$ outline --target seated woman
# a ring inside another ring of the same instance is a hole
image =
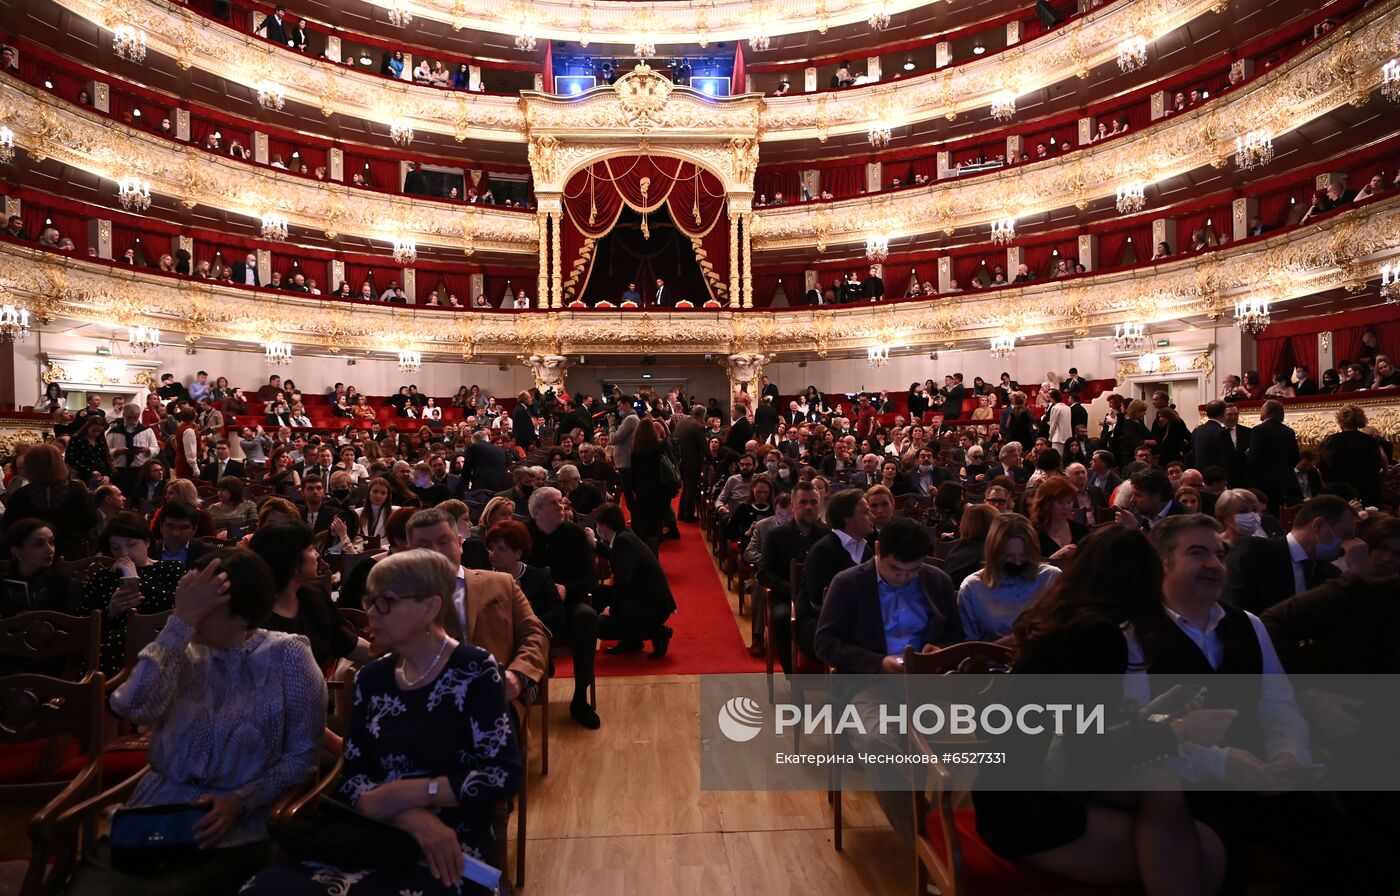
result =
[[[1150,757],[1177,754],[1177,743],[1217,744],[1233,714],[1197,709],[1169,723],[1145,721],[1125,728],[1121,742],[1114,745],[1126,766],[1141,763],[1130,775],[1137,789],[1111,792],[997,792],[979,787],[973,794],[978,834],[997,855],[1081,882],[1102,885],[1137,884],[1150,894],[1209,894],[1219,892],[1225,874],[1225,849],[1214,831],[1193,819],[1178,782]],[[1073,674],[1106,682],[1139,668],[1129,661],[1132,646],[1157,643],[1172,624],[1162,608],[1163,563],[1142,530],[1107,525],[1086,539],[1074,564],[1016,623],[1014,674]],[[1101,698],[1112,706],[1122,702],[1122,689]]]
[[[376,415],[375,409],[369,404],[366,396],[361,395],[357,397],[354,405],[351,409],[352,415],[356,420],[371,420],[375,419]]]
[[[1164,242],[1158,242],[1151,259],[1153,261],[1159,260],[1171,257],[1172,251],[1168,243]]]
[[[962,510],[958,531],[958,539],[944,559],[945,568],[953,582],[958,583],[984,566],[985,539],[992,524],[1000,513],[992,506],[983,503],[966,505]]]
[[[314,548],[311,528],[299,521],[294,523],[279,523],[260,527],[247,546],[266,562],[272,577],[275,594],[273,606],[263,624],[268,630],[301,635],[308,639],[318,667],[328,669],[341,657],[361,664],[369,659],[369,645],[344,622],[323,590],[314,586],[318,578],[319,552]]]
[[[274,450],[268,466],[273,471],[267,476],[265,484],[272,488],[275,495],[287,498],[299,497],[301,488],[300,474],[295,468],[295,462],[291,452],[279,444]]]
[[[1041,562],[1038,537],[1027,518],[1015,513],[1002,513],[991,525],[985,543],[984,568],[962,580],[958,596],[958,607],[968,640],[994,641],[1009,635],[1017,615],[1034,601],[1060,574],[1057,568]]]
[[[227,532],[231,525],[248,527],[256,521],[257,508],[253,501],[246,500],[243,481],[239,477],[226,476],[218,482],[216,500],[208,506],[208,511],[217,535],[221,532]]]
[[[488,652],[446,636],[443,619],[452,610],[457,569],[439,553],[415,549],[382,559],[370,571],[363,601],[379,645],[389,652],[362,669],[356,679],[353,715],[345,742],[345,762],[336,797],[357,810],[412,834],[423,849],[424,861],[405,869],[333,867],[313,861],[288,862],[264,870],[243,888],[244,896],[341,896],[351,888],[357,894],[444,896],[463,892],[463,854],[490,862],[495,860],[492,829],[494,805],[517,792],[523,776],[519,745],[510,720],[498,665]]]
[[[1267,538],[1268,534],[1265,530],[1262,519],[1263,505],[1252,490],[1238,488],[1225,490],[1216,500],[1215,515],[1225,527],[1223,538],[1228,548],[1233,551],[1250,538]]]
[[[915,490],[914,485],[902,474],[900,461],[893,459],[886,459],[881,462],[879,483],[889,489],[893,496],[899,497]]]
[[[208,805],[208,811],[193,827],[201,848],[186,862],[153,865],[147,872],[114,870],[107,841],[101,841],[65,891],[73,896],[107,896],[118,893],[167,893],[236,894],[249,876],[265,866],[267,855],[266,813],[275,801],[313,772],[325,729],[326,686],[304,639],[259,628],[271,606],[274,592],[266,565],[247,549],[224,549],[209,556],[181,582],[174,601],[174,613],[155,641],[143,649],[129,679],[111,695],[112,711],[148,732],[150,770],[142,777],[126,807],[190,804]]]
[[[987,477],[988,465],[985,461],[985,451],[980,445],[972,445],[966,451],[966,463],[960,470],[960,476],[966,482],[978,482],[985,481]]]
[[[76,612],[71,579],[56,566],[57,553],[53,528],[45,521],[31,517],[16,519],[6,527],[5,536],[12,562],[0,592],[0,619],[23,612],[42,610],[69,613]]]
[[[165,491],[165,503],[182,502],[196,508],[199,517],[195,532],[195,538],[214,538],[215,531],[210,514],[201,508],[201,502],[196,485],[188,479],[176,478],[168,482]],[[159,509],[151,516],[150,527],[152,532],[159,533],[163,513]]]
[[[84,614],[99,610],[103,615],[100,670],[109,677],[121,670],[125,661],[125,630],[127,611],[132,610],[144,615],[164,612],[174,607],[176,587],[185,571],[184,565],[176,561],[152,561],[149,554],[151,531],[139,514],[124,512],[116,516],[103,531],[99,544],[104,555],[116,558],[111,567],[94,572],[80,595],[77,608]]]
[[[1200,511],[1200,493],[1198,489],[1192,486],[1180,486],[1176,491],[1174,498],[1176,502],[1190,512],[1195,513]]]
[[[493,497],[487,502],[482,511],[477,524],[471,531],[471,538],[484,540],[487,532],[498,523],[513,518],[516,510],[516,503],[509,498],[498,495]]]
[[[1077,546],[1089,533],[1089,529],[1074,518],[1075,510],[1076,489],[1067,479],[1057,476],[1046,480],[1037,487],[1031,509],[1031,519],[1038,537],[1040,555],[1052,561],[1059,560],[1067,561],[1073,556]]]
[[[737,504],[725,526],[725,540],[738,542],[740,553],[746,548],[754,526],[757,522],[774,514],[773,500],[774,489],[771,477],[765,473],[753,477],[750,483],[750,500]]]

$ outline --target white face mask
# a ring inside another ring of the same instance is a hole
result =
[[[1235,528],[1241,532],[1247,534],[1253,534],[1258,530],[1261,523],[1261,518],[1259,513],[1255,512],[1249,513],[1239,513],[1234,515],[1233,519]]]
[[[791,475],[791,470],[785,467],[778,468],[778,475],[780,479],[785,480],[789,479]]]

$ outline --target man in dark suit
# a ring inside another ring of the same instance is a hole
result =
[[[697,509],[700,480],[707,451],[707,442],[704,423],[705,409],[703,405],[696,405],[689,414],[680,416],[676,422],[673,435],[678,449],[682,487],[677,515],[680,521],[693,522],[697,521]]]
[[[1076,488],[1076,495],[1074,499],[1074,517],[1080,524],[1092,528],[1096,522],[1098,510],[1107,506],[1107,495],[1099,488],[1090,484],[1088,469],[1081,463],[1071,463],[1065,470],[1066,479]]]
[[[779,397],[779,391],[777,386],[766,375],[761,377],[760,398],[767,397],[771,399],[775,407],[778,405]]]
[[[1306,502],[1294,518],[1291,530],[1284,539],[1248,538],[1228,554],[1228,600],[1231,604],[1257,614],[1282,600],[1312,588],[1342,573],[1333,561],[1340,559],[1355,535],[1358,518],[1354,509],[1342,498],[1331,495],[1321,495]]]
[[[312,474],[302,481],[302,493],[303,503],[300,508],[303,521],[311,528],[314,535],[330,532],[333,520],[339,519],[344,523],[348,532],[352,534],[356,531],[357,521],[353,513],[326,498],[326,483],[320,476]]]
[[[1295,369],[1295,395],[1300,397],[1314,395],[1318,393],[1318,385],[1316,380],[1310,377],[1308,366],[1299,363]]]
[[[254,253],[248,253],[243,261],[235,262],[232,266],[231,282],[235,284],[256,286],[261,286],[260,277],[258,270],[257,258]]]
[[[1060,391],[1073,397],[1078,397],[1085,387],[1085,382],[1078,373],[1077,368],[1070,367],[1067,379],[1060,384]]]
[[[673,300],[671,291],[662,278],[657,277],[655,283],[655,290],[653,300],[654,305],[660,307],[668,306],[673,304]]]
[[[572,464],[565,464],[560,466],[556,472],[556,485],[563,495],[568,499],[570,506],[577,514],[590,515],[606,501],[606,496],[598,487],[583,482],[576,466]]]
[[[151,548],[150,558],[157,561],[164,560],[180,562],[188,568],[210,551],[214,550],[214,545],[194,540],[195,532],[200,519],[199,511],[187,502],[173,501],[164,505],[161,511],[160,538]]]
[[[755,437],[759,442],[763,442],[775,434],[778,421],[778,414],[772,398],[764,394],[755,410],[753,418]]]
[[[759,583],[770,591],[769,609],[775,650],[781,659],[790,653],[790,626],[791,602],[798,597],[793,594],[790,575],[792,562],[805,563],[813,545],[828,535],[830,530],[821,522],[821,501],[816,489],[809,481],[800,481],[794,485],[791,497],[792,520],[774,529],[765,540],[758,576]],[[785,668],[791,665],[784,659]]]
[[[1010,479],[1013,483],[1022,484],[1028,481],[1030,473],[1026,469],[1022,462],[1023,453],[1022,446],[1017,442],[1008,442],[1003,445],[999,451],[997,463],[989,465],[986,476],[987,482],[999,476],[1004,476]]]
[[[725,447],[737,454],[744,454],[747,443],[755,438],[755,428],[748,418],[747,409],[742,405],[734,405],[731,411],[732,419],[729,431],[724,442]]]
[[[1192,433],[1193,461],[1192,466],[1199,470],[1212,466],[1218,466],[1228,470],[1233,446],[1229,444],[1229,440],[1224,428],[1223,419],[1227,406],[1225,402],[1220,400],[1212,400],[1205,405],[1206,421],[1198,426]]]
[[[511,413],[512,433],[518,446],[527,452],[538,443],[537,437],[531,409],[532,395],[527,391],[521,391],[517,397],[516,404]]]
[[[862,491],[848,488],[831,496],[827,502],[826,512],[831,531],[813,544],[807,555],[804,572],[805,578],[803,593],[797,597],[797,638],[799,650],[808,658],[816,658],[813,639],[826,591],[837,574],[871,559],[874,551],[868,540],[874,531],[871,513]],[[784,660],[784,668],[790,673],[796,671],[792,658],[786,655],[790,651],[780,642],[776,646]]]
[[[1320,474],[1317,468],[1319,458],[1316,450],[1309,448],[1301,448],[1299,452],[1298,460],[1291,472],[1291,479],[1286,496],[1290,503],[1299,503],[1320,494],[1323,486]]]
[[[871,302],[878,301],[883,298],[885,291],[883,280],[877,274],[879,269],[875,266],[871,266],[869,270],[869,277],[861,286],[861,294],[864,299]]]
[[[962,373],[956,373],[949,377],[945,377],[945,386],[938,392],[945,398],[941,409],[944,416],[944,428],[951,428],[951,421],[958,419],[962,416],[963,402],[966,394]]]
[[[655,555],[642,539],[626,527],[622,511],[616,504],[608,503],[600,506],[595,514],[599,552],[608,559],[613,576],[613,584],[595,586],[593,603],[604,608],[599,614],[597,635],[601,640],[619,640],[619,648],[640,649],[644,640],[652,640],[653,646],[649,658],[658,659],[665,657],[673,631],[665,622],[677,608],[665,573]]]
[[[782,416],[783,421],[790,427],[798,426],[806,422],[806,417],[799,409],[799,403],[795,400],[791,400],[787,409]]]
[[[1251,431],[1248,461],[1248,480],[1267,494],[1269,512],[1278,514],[1286,495],[1299,487],[1293,471],[1299,462],[1299,449],[1295,432],[1283,423],[1285,412],[1282,402],[1272,400],[1264,402],[1261,412],[1261,423]]]
[[[1253,432],[1252,428],[1239,423],[1239,408],[1233,404],[1228,404],[1222,418],[1225,431],[1222,443],[1228,452],[1226,469],[1231,488],[1249,487],[1255,484],[1249,477],[1248,457]]]
[[[504,450],[490,441],[489,430],[479,430],[472,434],[472,441],[466,450],[463,477],[468,483],[471,490],[485,490],[493,493],[509,487],[510,479],[508,472],[509,460]]]
[[[1170,517],[1190,513],[1187,509],[1173,499],[1174,491],[1167,473],[1159,468],[1150,468],[1133,476],[1131,480],[1132,488],[1132,501],[1140,522],[1141,528],[1151,530],[1163,520]]]
[[[284,46],[288,45],[287,25],[285,17],[285,8],[279,5],[275,8],[274,12],[266,17],[257,30],[263,32],[268,40]]]
[[[230,476],[241,479],[245,478],[245,464],[241,461],[230,459],[230,447],[228,441],[220,438],[215,444],[215,460],[203,467],[200,473],[200,479],[208,484],[217,486],[218,482],[224,478]]]

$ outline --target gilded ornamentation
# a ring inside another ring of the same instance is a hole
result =
[[[544,355],[533,354],[528,356],[519,356],[519,360],[529,367],[534,375],[535,387],[540,390],[553,389],[557,393],[564,391],[568,360],[565,356],[549,354]]]
[[[669,80],[652,70],[645,62],[641,62],[631,71],[618,78],[614,85],[619,105],[624,113],[629,126],[645,132],[662,123],[664,110],[673,88]]]

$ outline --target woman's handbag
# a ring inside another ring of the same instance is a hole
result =
[[[363,868],[402,869],[417,865],[424,855],[416,839],[404,830],[374,819],[329,797],[322,797],[297,813],[293,820],[275,826],[271,832],[273,841],[283,850],[294,857],[346,868]]]
[[[125,871],[149,870],[153,865],[189,859],[198,854],[199,844],[194,830],[195,824],[207,814],[211,805],[202,804],[172,804],[118,809],[113,816],[109,840],[111,861],[114,868]]]

